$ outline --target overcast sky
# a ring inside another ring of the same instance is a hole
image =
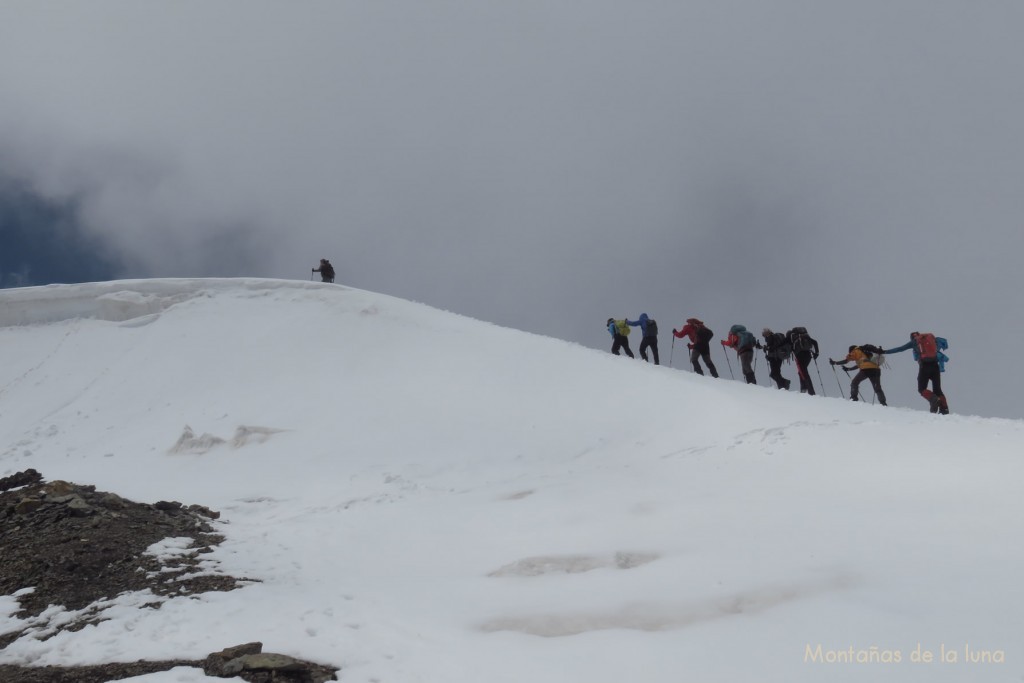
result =
[[[100,1],[88,3],[4,2],[0,8],[0,201],[47,207],[64,231],[79,231],[84,263],[94,257],[114,277],[246,275],[306,279],[321,256],[332,259],[341,282],[598,348],[611,347],[604,320],[648,312],[666,332],[695,314],[722,335],[732,323],[783,328],[805,324],[833,357],[854,343],[902,344],[912,329],[929,329],[951,340],[946,386],[952,411],[1022,418],[1024,370],[1017,357],[1024,324],[1019,281],[1024,239],[1024,8],[1021,2],[749,0],[526,0],[148,3]],[[39,251],[23,238],[26,220],[44,234],[53,224],[42,210],[21,219],[22,240],[4,225],[3,263],[9,271],[40,272]],[[921,408],[911,358],[905,353],[882,378],[893,403]],[[670,335],[662,333],[663,358],[670,356]],[[826,390],[838,388],[825,365]]]

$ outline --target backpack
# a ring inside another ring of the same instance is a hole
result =
[[[782,333],[776,332],[771,335],[771,352],[774,358],[784,359],[788,357],[792,351],[792,347],[788,338]]]
[[[866,360],[875,364],[881,367],[885,366],[885,360],[882,351],[884,350],[877,346],[869,344],[864,344],[857,347],[867,356]]]
[[[813,350],[813,344],[809,335],[805,327],[793,327],[789,334],[791,345],[793,351],[809,351]]]
[[[696,334],[697,338],[700,342],[707,343],[713,338],[714,334],[710,329],[706,327],[702,324],[697,327]]]
[[[616,332],[622,336],[628,336],[631,330],[630,326],[627,324],[625,320],[618,320],[614,321]]]
[[[938,360],[938,344],[935,336],[931,333],[923,333],[917,335],[916,342],[919,359],[923,361],[934,361]]]
[[[647,319],[647,327],[646,336],[651,337],[657,337],[658,333],[658,329],[657,322],[652,319]]]
[[[738,340],[736,349],[739,351],[745,349],[754,347],[756,341],[753,334],[746,330],[745,326],[741,325],[733,325],[730,329],[730,334],[735,334]]]

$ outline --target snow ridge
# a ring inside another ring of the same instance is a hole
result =
[[[21,639],[0,652],[0,662],[81,663],[194,655],[252,639],[299,658],[337,664],[348,681],[543,682],[726,680],[1012,680],[1024,674],[1018,583],[1024,511],[1016,482],[1023,478],[1024,423],[865,405],[697,376],[687,370],[653,366],[375,293],[322,283],[239,279],[123,281],[0,291],[0,477],[32,466],[47,476],[96,486],[138,501],[179,500],[221,511],[226,540],[211,556],[225,572],[262,581],[228,593],[168,600],[158,611],[123,606],[115,619],[46,640]],[[875,646],[904,654],[902,662],[861,666],[803,660],[820,645],[823,652]],[[912,664],[915,646],[962,650],[967,642],[974,650],[1003,651],[1005,663]],[[148,683],[191,680],[179,671],[139,677]],[[0,596],[0,633],[12,617],[11,598]],[[273,624],[256,618],[270,610],[279,615]]]

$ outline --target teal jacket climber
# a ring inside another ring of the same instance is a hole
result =
[[[921,358],[920,349],[918,342],[919,333],[915,332],[911,334],[910,341],[901,346],[881,351],[885,355],[901,352],[907,350],[912,350],[914,360],[920,362]],[[946,339],[942,337],[934,336],[937,350],[936,361],[939,363],[940,371],[944,372],[945,368],[945,364],[949,359],[942,351],[948,349],[948,343]]]

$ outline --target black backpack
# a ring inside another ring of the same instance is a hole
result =
[[[875,364],[882,368],[887,367],[884,355],[882,354],[883,349],[877,346],[869,344],[864,344],[857,347],[866,355],[866,360]]]
[[[713,338],[714,334],[710,329],[704,326],[700,326],[697,332],[697,338],[700,342],[707,343]]]
[[[772,334],[772,346],[771,350],[776,358],[784,359],[788,357],[792,351],[792,347],[790,342],[786,335],[780,332],[776,332]]]
[[[789,335],[790,340],[793,351],[809,351],[813,350],[813,343],[805,327],[795,327],[790,330]]]
[[[658,329],[657,322],[651,318],[647,320],[646,336],[651,337],[657,337],[658,333]]]

